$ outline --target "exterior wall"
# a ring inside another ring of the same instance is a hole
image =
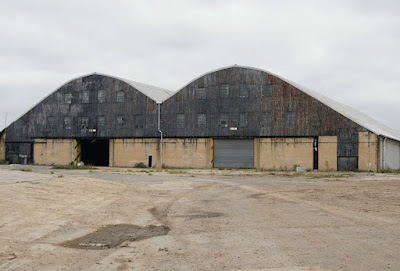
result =
[[[0,132],[0,160],[5,160],[6,158],[6,150],[5,141],[6,133],[4,132]]]
[[[129,137],[140,138],[158,137],[157,122],[157,104],[151,99],[123,81],[107,76],[95,74],[76,79],[67,83],[54,92],[16,121],[7,127],[7,136],[6,143],[11,145],[7,153],[7,157],[11,162],[16,163],[21,155],[26,156],[31,160],[32,156],[32,145],[35,138],[69,139],[112,138],[125,138]],[[117,92],[124,92],[124,102],[117,102]],[[100,90],[104,91],[104,102],[99,102],[98,97]],[[89,102],[83,102],[84,91],[89,94]],[[70,127],[66,128],[64,124],[65,117],[70,119]],[[118,124],[119,117],[123,117],[123,125]],[[67,102],[66,95],[71,95],[71,101]],[[99,117],[104,118],[104,124],[100,124]],[[88,119],[88,124],[82,123]]]
[[[372,149],[359,149],[359,132],[366,132],[364,128],[308,95],[292,85],[271,74],[256,69],[240,67],[230,67],[206,74],[190,83],[161,104],[161,120],[163,133],[166,138],[164,146],[164,165],[172,167],[211,167],[213,158],[210,150],[213,140],[200,138],[215,138],[246,139],[261,138],[255,151],[256,166],[262,168],[283,168],[292,169],[295,164],[313,169],[313,157],[312,148],[306,151],[303,158],[297,156],[304,142],[300,144],[301,140],[319,136],[321,140],[330,137],[336,137],[336,151],[333,150],[334,142],[321,145],[319,166],[321,170],[335,169],[344,170],[362,169],[372,161],[369,155],[373,155]],[[94,74],[73,80],[64,85],[7,128],[6,157],[10,162],[19,163],[24,156],[33,161],[34,140],[38,138],[47,139],[110,139],[110,166],[131,166],[139,162],[147,163],[148,155],[153,155],[153,165],[159,166],[158,119],[157,104],[152,100],[125,82],[108,76]],[[124,102],[117,102],[117,93],[125,93]],[[99,102],[98,97],[100,90],[104,91],[105,102]],[[70,118],[71,127],[67,129],[64,125],[64,118]],[[290,142],[294,139],[298,141],[285,147],[283,142]],[[99,124],[98,117],[104,117],[105,124]],[[358,159],[359,154],[367,154],[367,158]],[[123,117],[123,125],[118,124],[119,117]],[[89,103],[83,102],[83,97],[89,97]],[[72,98],[68,103],[66,97]],[[338,157],[335,163],[334,154]],[[269,139],[271,147],[267,147]]]
[[[212,168],[213,152],[213,139],[168,139],[164,141],[163,154],[163,162],[166,167],[175,167],[198,168]]]
[[[212,168],[212,151],[213,139],[177,139],[165,138],[163,141],[163,163],[165,167],[199,168]],[[160,167],[160,156],[159,145],[160,140],[154,138],[152,139],[115,139],[110,141],[110,165],[115,166],[128,167],[132,167],[137,163],[143,162],[146,166],[148,163],[148,156],[152,154],[153,164],[154,167]]]
[[[373,133],[369,132],[360,132],[359,135],[359,161],[358,159],[359,165],[359,170],[366,171],[371,171],[376,172],[378,169],[378,136]]]
[[[389,139],[381,138],[380,142],[381,162],[381,166],[382,170],[399,170],[400,168],[400,142]]]
[[[313,169],[313,146],[314,138],[261,138],[259,139],[255,139],[255,148],[254,152],[255,162],[255,167],[263,169],[289,170],[293,170],[295,166],[300,166],[309,169]]]
[[[74,161],[74,140],[68,139],[34,139],[34,164],[49,165],[67,165]]]
[[[133,167],[137,163],[144,163],[146,166],[148,163],[148,156],[152,154],[153,160],[153,166],[159,166],[159,139],[114,139],[110,141],[110,165],[118,167]]]
[[[320,136],[318,139],[318,169],[322,171],[336,171],[337,169],[337,137],[335,136]]]

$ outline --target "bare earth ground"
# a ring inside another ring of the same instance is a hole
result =
[[[10,171],[8,166],[0,166],[0,270],[400,270],[400,175],[363,173],[347,175],[301,175],[250,171],[206,170],[172,170],[161,172],[142,170],[104,168],[92,171],[55,170],[45,167],[31,167],[34,172]]]

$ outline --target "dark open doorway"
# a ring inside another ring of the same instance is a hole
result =
[[[109,166],[109,140],[99,140],[93,139],[95,140],[81,140],[82,147],[81,156],[81,160],[86,164],[84,165],[105,166]]]

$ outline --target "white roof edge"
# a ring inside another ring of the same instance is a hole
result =
[[[241,68],[250,69],[267,73],[278,78],[287,83],[293,86],[308,95],[329,107],[340,114],[356,123],[379,136],[386,137],[400,142],[400,133],[394,130],[386,125],[363,113],[351,107],[341,103],[293,82],[273,73],[263,69],[255,68],[250,66],[234,65],[228,66],[213,70],[205,73],[197,77],[186,84],[176,92],[176,93],[183,89],[202,77],[212,73],[226,69],[233,68]]]

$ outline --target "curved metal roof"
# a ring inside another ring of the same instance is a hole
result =
[[[55,90],[41,100],[24,113],[17,120],[29,112],[38,105],[51,95],[57,91],[64,86],[78,79],[93,75],[98,75],[107,77],[117,79],[126,83],[134,88],[157,103],[161,103],[172,95],[174,91],[169,90],[141,83],[126,79],[121,78],[114,76],[94,72],[86,75],[76,77],[64,83]]]
[[[176,92],[162,88],[157,87],[134,81],[116,77],[113,77],[125,82],[130,85],[137,90],[147,96],[151,99],[157,103],[160,103],[164,101]]]
[[[128,84],[137,90],[151,99],[157,103],[161,103],[162,102],[171,96],[174,92],[175,91],[168,90],[163,88],[157,87],[142,83],[133,81],[131,80],[118,77],[105,74],[97,73],[93,73],[87,75],[76,78],[76,79],[92,75],[99,75],[108,77],[120,80]]]
[[[370,131],[376,134],[399,141],[400,141],[400,133],[394,130],[386,125],[359,111],[351,107],[336,101],[300,85],[268,71],[248,66],[233,65],[221,68],[206,73],[194,79],[179,90],[181,90],[200,78],[208,74],[223,70],[225,69],[236,68],[250,69],[266,73],[276,77],[287,83],[324,104],[342,115],[347,118],[351,120]]]
[[[67,84],[76,80],[82,78],[89,76],[96,75],[107,77],[119,80],[124,82],[131,86],[157,103],[161,103],[162,102],[171,96],[174,92],[175,91],[168,90],[163,88],[157,87],[142,83],[118,77],[100,73],[93,72],[95,73],[92,73],[77,77],[70,80],[63,84],[58,88],[57,87],[56,91],[62,87]]]

